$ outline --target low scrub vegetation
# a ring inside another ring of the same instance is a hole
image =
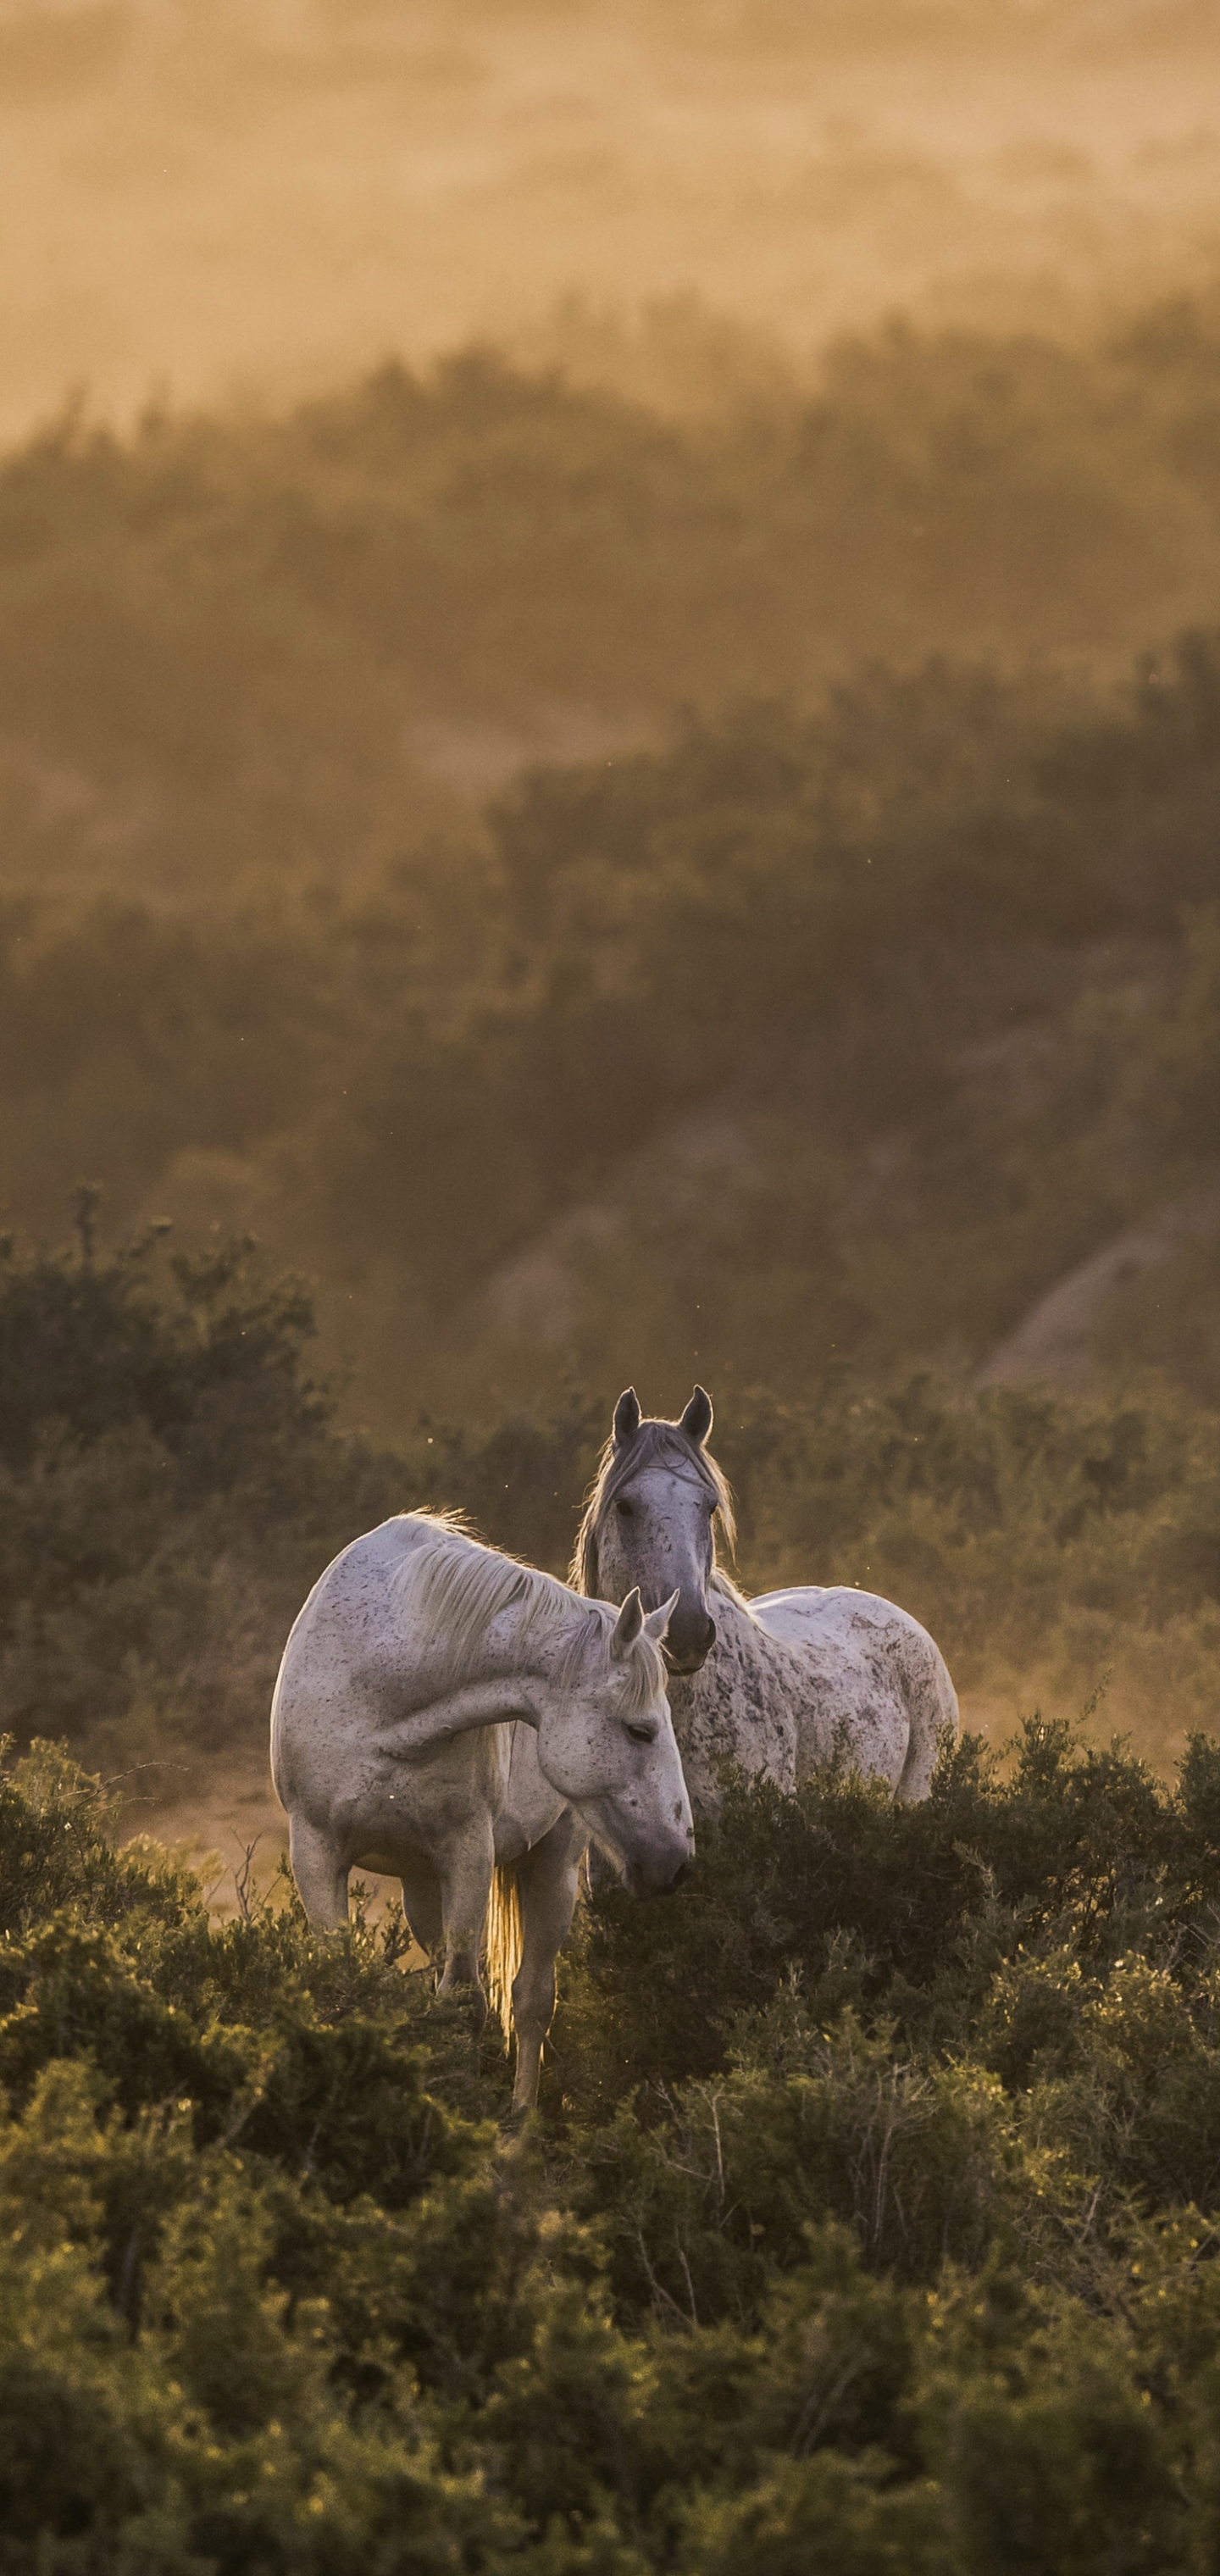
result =
[[[732,1783],[687,1890],[654,1908],[598,1893],[570,1953],[540,2121],[507,2134],[504,2054],[402,1962],[401,1922],[314,1937],[284,1885],[223,1928],[210,1923],[194,1883],[153,1849],[114,1849],[97,1785],[42,1745],[0,1779],[0,2303],[0,2567],[60,2571],[509,2571],[538,2576],[730,2576],[746,2559],[764,2576],[830,2563],[862,2576],[885,2570],[1194,2572],[1215,2556],[1217,2488],[1220,1755],[1197,1739],[1171,1791],[1121,1751],[1082,1751],[1063,1728],[1032,1722],[1007,1772],[967,1741],[920,1810],[897,1810],[849,1776],[826,1775],[790,1799]]]

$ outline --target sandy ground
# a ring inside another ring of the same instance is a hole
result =
[[[288,1847],[287,1821],[276,1797],[264,1758],[227,1756],[214,1761],[179,1758],[146,1766],[124,1786],[121,1826],[123,1840],[144,1835],[179,1853],[202,1877],[211,1911],[221,1920],[232,1917],[271,1888]],[[398,1898],[397,1884],[368,1872],[354,1873],[369,1891],[369,1916],[376,1921]]]

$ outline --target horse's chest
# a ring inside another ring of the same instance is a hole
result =
[[[537,1736],[532,1726],[518,1720],[504,1731],[510,1736],[511,1752],[504,1794],[494,1819],[496,1861],[514,1862],[546,1835],[563,1811],[563,1802],[542,1772],[537,1753]]]
[[[722,1800],[722,1775],[726,1765],[738,1766],[750,1776],[762,1776],[791,1791],[796,1781],[796,1722],[784,1692],[765,1660],[746,1653],[732,1636],[721,1636],[701,1671],[691,1679],[674,1678],[669,1693],[675,1729],[694,1814],[715,1812]]]

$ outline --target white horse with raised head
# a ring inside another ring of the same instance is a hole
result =
[[[637,1592],[612,1609],[473,1540],[451,1519],[405,1513],[352,1542],[322,1574],[293,1626],[281,1665],[272,1708],[272,1773],[289,1821],[292,1871],[311,1922],[331,1928],[347,1920],[349,1872],[356,1864],[400,1877],[405,1915],[420,1945],[443,1960],[441,1991],[467,1983],[483,1998],[479,1959],[494,1886],[488,1974],[507,2025],[508,1991],[518,2041],[514,2107],[535,2101],[542,2042],[553,2012],[555,1957],[572,1919],[582,1854],[591,1837],[615,1862],[632,1894],[658,1893],[676,1884],[694,1850],[691,1813],[666,1696],[661,1646],[674,1602],[644,1612]]]
[[[716,1811],[718,1767],[728,1760],[787,1788],[835,1755],[869,1776],[881,1777],[904,1802],[926,1797],[940,1744],[959,1731],[958,1701],[944,1658],[925,1628],[896,1604],[851,1586],[797,1587],[746,1599],[716,1561],[717,1528],[733,1539],[732,1503],[725,1478],[705,1447],[714,1421],[710,1397],[697,1387],[680,1420],[644,1419],[634,1388],[621,1395],[577,1539],[570,1579],[577,1588],[614,1604],[637,1588],[644,1605],[676,1593],[664,1643],[673,1720],[695,1813]]]

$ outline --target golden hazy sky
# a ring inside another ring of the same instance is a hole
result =
[[[0,0],[0,431],[12,435],[84,384],[101,410],[127,412],[155,387],[179,399],[299,392],[398,349],[418,356],[479,333],[545,346],[547,318],[565,294],[626,311],[683,289],[806,350],[830,330],[898,304],[948,315],[1057,322],[1220,272],[1220,8],[1157,0],[629,0],[440,7],[415,0]]]

